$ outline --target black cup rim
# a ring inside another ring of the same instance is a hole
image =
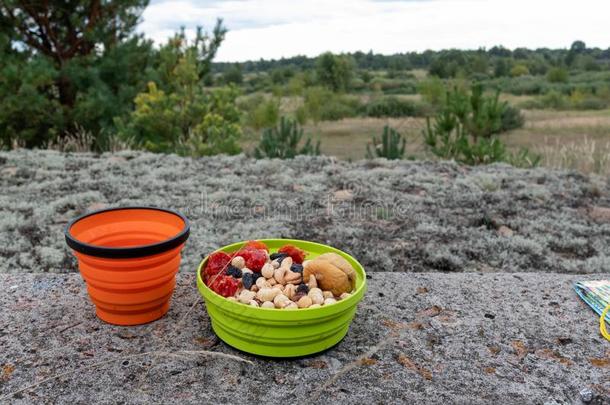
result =
[[[147,206],[129,206],[121,207],[107,208],[89,212],[70,221],[66,226],[64,230],[65,239],[69,247],[80,253],[91,256],[103,258],[135,258],[154,255],[165,252],[181,245],[188,239],[190,232],[190,224],[187,218],[183,214],[169,209]],[[78,240],[71,235],[70,230],[73,225],[82,220],[88,217],[112,211],[130,210],[132,209],[160,211],[174,215],[180,218],[184,223],[184,228],[176,235],[163,241],[151,244],[126,247],[107,247],[88,244]]]

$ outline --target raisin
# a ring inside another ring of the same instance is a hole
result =
[[[285,253],[274,253],[270,254],[270,260],[275,260],[277,259],[281,264],[281,260],[289,255]]]
[[[244,273],[242,277],[242,283],[244,287],[244,288],[249,290],[255,282],[254,275],[259,273]]]
[[[242,276],[242,271],[238,268],[231,265],[229,265],[228,270],[227,268],[226,274],[231,276],[235,278],[241,278]]]
[[[293,272],[302,273],[303,271],[303,264],[293,263],[290,268],[291,271]]]

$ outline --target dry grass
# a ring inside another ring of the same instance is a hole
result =
[[[408,72],[412,73],[416,78],[416,79],[421,80],[427,77],[428,73],[427,70],[423,69],[413,69]]]
[[[586,173],[593,173],[605,175],[610,175],[610,140],[606,141],[596,141],[585,136],[582,140],[575,142],[562,143],[556,138],[554,143],[545,139],[545,145],[535,147],[533,150],[542,156],[542,165],[546,167],[556,168],[571,169]]]
[[[542,165],[554,168],[575,169],[587,173],[610,174],[610,110],[592,111],[563,111],[533,110],[525,111],[526,121],[524,128],[506,133],[503,137],[510,149],[517,150],[524,147],[542,155]],[[380,135],[384,125],[389,125],[397,129],[407,137],[407,156],[418,158],[430,158],[426,155],[421,139],[421,133],[425,125],[425,118],[413,118],[389,119],[383,118],[351,118],[342,120],[309,125],[305,128],[307,133],[320,134],[322,153],[336,156],[341,159],[356,160],[364,158],[366,154],[366,146],[371,140],[372,135]]]
[[[308,125],[305,129],[306,133],[319,134],[321,142],[321,149],[323,154],[336,156],[341,159],[352,160],[363,159],[366,155],[366,146],[371,140],[373,135],[379,136],[382,132],[384,126],[389,125],[405,135],[408,141],[407,148],[409,155],[422,156],[424,152],[421,142],[421,133],[425,124],[425,119],[408,117],[406,118],[349,118],[337,121],[330,121],[322,122],[316,125]]]

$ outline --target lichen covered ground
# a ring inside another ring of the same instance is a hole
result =
[[[302,157],[289,161],[249,159],[243,156],[194,159],[130,152],[108,155],[70,154],[42,151],[0,152],[0,348],[0,403],[346,403],[414,403],[597,404],[610,403],[610,344],[600,336],[598,318],[571,290],[576,280],[608,278],[610,271],[610,182],[605,178],[543,169],[523,170],[504,165],[469,168],[452,163],[367,161],[348,163],[325,157]],[[194,271],[202,255],[230,242],[269,237],[306,239],[330,244],[353,254],[366,267],[368,288],[345,339],[326,352],[301,359],[271,360],[238,352],[216,338],[194,282]],[[70,219],[91,210],[124,205],[160,206],[180,210],[192,224],[169,314],[152,324],[134,327],[114,327],[97,319],[79,274],[74,259],[64,244],[63,229]]]
[[[67,220],[88,211],[108,206],[147,205],[175,208],[186,214],[192,223],[192,233],[184,252],[184,271],[192,271],[203,254],[225,244],[246,239],[270,237],[287,237],[328,243],[352,253],[367,267],[380,271],[411,272],[447,271],[452,272],[530,272],[587,273],[610,272],[610,182],[605,178],[542,169],[522,170],[503,165],[469,168],[452,163],[367,161],[348,163],[326,157],[312,158],[302,157],[289,161],[249,159],[243,156],[190,159],[173,156],[125,152],[113,155],[70,154],[36,151],[0,152],[0,272],[76,272],[75,262],[65,246],[62,233]]]

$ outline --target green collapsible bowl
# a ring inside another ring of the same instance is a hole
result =
[[[263,239],[271,252],[276,252],[282,245],[290,244],[302,249],[309,253],[306,259],[312,259],[321,254],[331,252],[341,255],[350,263],[357,273],[356,287],[351,296],[334,304],[317,308],[286,310],[254,307],[229,300],[215,293],[204,284],[200,272],[206,265],[208,257],[203,260],[197,269],[197,282],[198,288],[205,301],[212,327],[217,336],[229,345],[242,351],[258,355],[273,357],[295,357],[308,355],[322,351],[333,346],[343,339],[355,314],[358,303],[362,298],[366,290],[366,279],[365,272],[361,264],[351,256],[333,247],[308,241],[284,239]],[[240,242],[217,249],[231,254],[241,248],[247,242]]]

